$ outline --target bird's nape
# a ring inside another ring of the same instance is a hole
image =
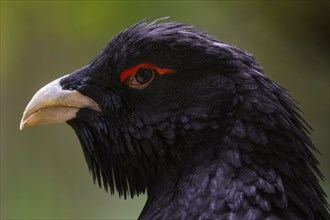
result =
[[[115,190],[125,197],[138,195],[147,192],[148,199],[139,219],[189,219],[193,218],[210,219],[329,219],[329,208],[317,177],[321,175],[317,167],[318,163],[312,152],[315,148],[308,135],[309,127],[301,117],[299,109],[286,91],[265,75],[251,54],[222,42],[211,36],[195,29],[190,25],[171,22],[158,23],[141,21],[115,36],[95,58],[85,67],[54,81],[40,90],[30,102],[23,116],[21,127],[66,121],[75,131],[79,139],[90,171],[94,180],[114,194]]]

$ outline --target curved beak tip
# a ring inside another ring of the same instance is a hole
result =
[[[19,127],[20,130],[22,130],[27,127],[29,126],[28,119],[27,117],[26,119],[26,113],[24,110],[24,112],[21,119]]]
[[[24,130],[22,129],[24,128],[26,123],[23,119],[22,117],[19,128],[20,130]],[[23,115],[23,117],[24,117],[24,116]]]

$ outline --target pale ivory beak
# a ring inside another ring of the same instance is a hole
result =
[[[26,127],[30,126],[48,124],[65,122],[76,117],[76,113],[82,108],[89,108],[96,111],[101,111],[99,105],[92,99],[88,97],[83,95],[75,90],[63,90],[60,84],[60,80],[67,76],[65,76],[51,82],[39,90],[32,98],[28,104],[23,114],[20,124],[20,130]]]

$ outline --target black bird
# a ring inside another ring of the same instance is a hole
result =
[[[19,128],[40,124],[67,122],[75,131],[80,141],[90,171],[98,184],[113,193],[116,189],[121,196],[134,196],[147,192],[148,198],[139,219],[248,219],[252,220],[267,219],[313,219],[317,220],[330,219],[328,205],[317,177],[322,176],[318,168],[318,163],[311,151],[316,149],[308,135],[310,128],[302,118],[298,108],[288,92],[266,76],[251,54],[222,42],[211,36],[188,25],[172,22],[156,22],[149,23],[142,21],[116,35],[88,65],[50,83],[37,92],[26,108]]]

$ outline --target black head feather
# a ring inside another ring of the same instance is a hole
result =
[[[154,218],[161,214],[149,213],[147,210],[163,202],[156,198],[157,190],[166,192],[166,188],[157,186],[166,183],[176,189],[174,197],[181,195],[189,201],[188,197],[195,193],[198,198],[198,190],[189,193],[189,186],[205,181],[208,188],[213,187],[213,191],[202,190],[200,198],[214,200],[216,205],[219,213],[237,213],[237,218],[251,216],[266,218],[270,216],[291,219],[299,218],[318,219],[325,219],[329,217],[323,192],[315,175],[320,175],[317,162],[311,151],[314,147],[307,134],[309,130],[293,100],[286,91],[267,77],[251,55],[233,46],[226,44],[203,32],[196,30],[190,25],[175,23],[147,23],[142,21],[120,33],[110,41],[96,58],[84,69],[70,75],[62,80],[61,84],[64,89],[75,89],[99,103],[102,112],[98,113],[89,109],[80,109],[76,119],[67,122],[74,128],[81,142],[88,166],[95,180],[113,193],[115,189],[122,195],[138,195],[148,190],[149,199],[143,214],[147,218]],[[145,88],[140,90],[131,88],[120,81],[120,74],[126,69],[146,61],[160,68],[169,68],[175,70],[174,74],[159,75]],[[176,212],[174,208],[168,206],[163,210],[179,218],[181,212]],[[205,208],[205,202],[196,202],[196,207]],[[188,210],[192,216],[198,212],[197,208]],[[182,204],[172,203],[182,208]],[[269,210],[275,210],[273,216]],[[249,212],[248,207],[255,211]],[[230,186],[231,192],[226,191]]]

